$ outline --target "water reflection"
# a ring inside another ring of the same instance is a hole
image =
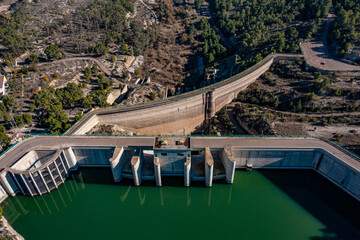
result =
[[[174,239],[183,239],[182,229],[201,223],[205,226],[203,233],[197,230],[191,234],[200,234],[197,238],[202,239],[204,233],[208,238],[225,239],[231,239],[236,228],[236,234],[242,234],[240,239],[264,239],[263,236],[273,236],[266,239],[279,240],[283,234],[290,236],[303,236],[296,239],[325,239],[339,236],[345,239],[359,239],[358,230],[350,225],[358,222],[354,219],[349,222],[343,219],[345,210],[335,211],[336,206],[328,207],[329,201],[329,196],[340,195],[337,191],[322,195],[321,191],[329,192],[330,186],[323,184],[311,174],[302,173],[273,171],[265,172],[256,171],[250,172],[237,172],[234,184],[215,183],[212,188],[206,188],[200,183],[193,182],[191,187],[180,186],[184,181],[179,177],[174,184],[156,188],[151,181],[144,181],[140,187],[133,186],[133,181],[124,179],[121,183],[113,183],[111,172],[106,169],[83,169],[73,174],[58,190],[46,195],[36,197],[18,196],[7,200],[4,213],[11,224],[29,239],[48,239],[35,234],[42,233],[45,227],[39,227],[47,224],[47,228],[55,224],[60,229],[66,228],[73,233],[78,225],[83,229],[90,229],[86,239],[114,239],[120,234],[129,234],[123,239],[132,239],[134,233],[139,234],[151,233],[154,239],[164,239],[175,231],[178,233]],[[161,236],[167,236],[157,238],[158,231],[152,232],[154,224],[165,224],[163,231],[168,231]],[[354,204],[350,207],[342,198],[335,198],[334,202],[341,202],[353,210],[359,210],[359,204]],[[95,236],[91,229],[97,229],[97,224],[101,224],[101,232]],[[94,215],[99,219],[107,219],[106,224],[94,220]],[[112,238],[102,238],[102,234],[107,234],[113,232]],[[258,231],[258,225],[270,227]],[[214,219],[231,219],[231,221],[214,221]],[[146,229],[140,233],[137,226]],[[72,235],[72,239],[79,239],[79,236]],[[350,211],[357,219],[356,211]],[[56,240],[65,238],[59,234]],[[149,235],[142,236],[138,239],[144,239]],[[137,225],[131,224],[136,221]]]
[[[69,203],[76,199],[78,192],[86,188],[82,176],[81,172],[76,174],[72,174],[69,178],[65,183],[61,185],[57,191],[53,191],[47,194],[40,196],[33,197],[25,196],[18,196],[9,200],[4,203],[6,208],[6,217],[10,224],[17,220],[18,216],[25,215],[31,212],[32,213],[44,215],[51,214],[58,212],[67,207]],[[21,200],[26,197],[26,202]]]
[[[71,175],[64,184],[60,186],[58,190],[55,190],[48,194],[33,197],[25,196],[17,196],[6,201],[6,216],[11,225],[21,215],[26,215],[31,212],[31,213],[45,215],[52,214],[60,211],[65,208],[76,199],[78,194],[86,188],[86,180],[84,181],[83,171],[79,171]],[[120,193],[119,198],[121,203],[125,203],[128,201],[134,201],[133,197],[136,196],[139,206],[143,206],[147,201],[146,196],[146,192],[150,190],[153,191],[157,191],[159,196],[158,200],[150,197],[149,204],[153,204],[157,202],[161,207],[168,203],[171,204],[171,198],[166,198],[167,187],[150,187],[146,186],[142,187],[138,187],[131,185],[124,186],[124,184],[132,184],[128,183],[118,184]],[[195,187],[194,189],[188,187],[184,188],[185,197],[184,195],[184,202],[185,206],[190,207],[192,203],[191,196],[191,192],[199,189]],[[204,196],[207,196],[207,206],[211,208],[212,200],[212,188],[201,188],[204,192]],[[232,185],[225,185],[227,192],[227,204],[231,204]],[[85,180],[89,177],[88,173],[86,173]],[[26,202],[21,200],[26,197]],[[92,184],[97,181],[92,180]]]

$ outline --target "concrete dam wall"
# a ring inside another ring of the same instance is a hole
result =
[[[256,65],[241,73],[230,78],[201,89],[175,96],[170,98],[127,107],[119,107],[95,110],[87,114],[66,132],[66,134],[79,135],[84,135],[95,126],[99,123],[103,123],[117,125],[128,131],[146,135],[171,134],[188,134],[194,131],[195,128],[211,117],[218,111],[235,98],[239,92],[255,81],[257,78],[267,71],[274,61],[293,59],[301,55],[286,55],[276,54],[267,57]]]
[[[102,146],[77,145],[43,150],[31,150],[0,173],[0,197],[13,196],[18,193],[31,196],[45,194],[59,187],[69,175],[71,171],[76,170],[79,166],[86,167],[110,167],[112,171],[114,182],[118,182],[125,178],[132,179],[137,187],[141,185],[142,181],[154,181],[157,186],[162,186],[162,176],[184,176],[184,186],[190,186],[192,181],[201,181],[206,186],[211,187],[214,180],[224,179],[231,184],[234,180],[235,169],[252,169],[261,168],[284,169],[312,169],[328,179],[360,201],[360,162],[355,157],[335,148],[322,140],[285,138],[281,139],[271,138],[209,138],[193,137],[189,138],[183,137],[157,137],[148,139],[144,146],[137,146],[133,143],[113,146],[111,141]],[[292,146],[297,144],[303,140],[303,146]],[[255,145],[253,139],[260,140]],[[103,139],[114,139],[109,137]],[[190,142],[194,143],[192,148]]]

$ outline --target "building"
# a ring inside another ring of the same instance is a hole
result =
[[[6,88],[5,90],[7,80],[5,76],[0,74],[0,95],[5,95],[6,93]]]

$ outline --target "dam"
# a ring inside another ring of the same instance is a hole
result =
[[[181,177],[183,186],[190,186],[198,182],[208,187],[212,186],[214,181],[224,180],[228,183],[234,183],[235,169],[310,169],[322,175],[356,199],[360,201],[360,162],[357,156],[328,141],[320,139],[307,137],[200,137],[193,136],[155,137],[85,136],[37,136],[22,141],[0,157],[2,171],[0,172],[1,194],[1,199],[18,194],[34,196],[49,193],[63,184],[71,171],[76,171],[80,167],[102,167],[111,169],[113,182],[120,182],[126,179],[130,179],[136,187],[148,181],[153,182],[158,186],[163,186],[163,177]]]
[[[240,91],[245,89],[259,77],[269,69],[274,62],[282,60],[293,60],[304,56],[295,54],[270,54],[257,64],[242,72],[229,78],[205,87],[167,98],[128,106],[120,106],[105,108],[93,109],[86,114],[69,129],[64,133],[67,135],[84,135],[100,123],[105,124],[116,125],[127,131],[143,135],[185,135],[190,134],[198,127],[205,122],[206,123],[217,112],[236,97]]]

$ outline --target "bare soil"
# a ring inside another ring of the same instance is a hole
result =
[[[317,73],[309,69],[300,61],[289,62],[287,61],[282,61],[275,64],[254,83],[245,90],[239,94],[237,101],[231,104],[234,108],[233,113],[237,115],[240,125],[244,125],[249,129],[257,134],[274,135],[308,135],[326,138],[332,140],[349,149],[360,154],[360,82],[358,78],[351,75],[347,76],[344,73],[339,76],[335,74],[322,75],[320,80],[330,79],[329,85],[320,89],[315,87],[316,84],[314,78]],[[314,92],[315,96],[313,99],[309,96]],[[278,104],[275,104],[275,98],[279,99]]]

